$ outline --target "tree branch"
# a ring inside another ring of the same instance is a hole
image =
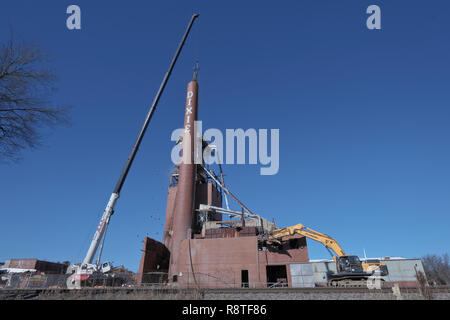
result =
[[[68,123],[68,108],[53,106],[49,103],[51,94],[54,90],[53,85],[56,79],[52,71],[45,64],[49,59],[35,44],[19,43],[15,41],[13,34],[7,43],[0,45],[0,160],[11,159],[16,159],[21,151],[28,147],[37,147],[41,141],[41,136],[38,129],[44,125],[50,126]]]

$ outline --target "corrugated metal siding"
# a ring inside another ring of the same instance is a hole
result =
[[[330,272],[336,272],[336,266],[334,262],[334,261],[323,261],[319,262],[311,262],[314,274],[314,279],[316,283],[326,283],[328,282],[328,278],[327,274]]]
[[[394,260],[380,260],[384,263],[386,263],[388,270],[389,274],[381,278],[387,282],[396,282],[417,281],[414,267],[416,267],[417,271],[421,271],[424,272],[422,261],[419,259],[398,259]],[[336,267],[334,261],[319,261],[317,262],[309,262],[312,266],[314,274],[314,278],[316,283],[326,283],[328,279],[326,274],[329,272],[336,272]]]
[[[292,285],[292,287],[296,288],[297,287],[314,287],[315,285],[314,278],[314,274],[312,265],[309,263],[301,263],[299,264],[290,264],[290,270]]]
[[[382,260],[387,266],[389,274],[382,278],[388,282],[411,281],[417,281],[415,267],[419,271],[424,272],[422,261],[419,259],[406,259],[402,260]]]

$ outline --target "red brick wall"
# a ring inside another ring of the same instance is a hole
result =
[[[30,269],[35,269],[36,267],[37,259],[11,259],[10,261],[9,268]]]
[[[178,281],[181,286],[194,286],[196,281],[203,287],[239,287],[241,283],[241,270],[249,270],[249,283],[257,283],[259,287],[264,287],[267,279],[266,270],[266,265],[285,265],[290,263],[309,262],[306,244],[302,236],[299,240],[304,241],[304,246],[297,249],[289,249],[278,251],[266,251],[258,250],[256,236],[248,236],[246,237],[227,238],[193,239],[190,240],[190,251],[189,248],[189,240],[183,240],[181,246],[179,264],[183,275],[178,277]],[[193,278],[191,266],[190,262],[192,257],[192,269],[196,275],[196,279]],[[289,268],[287,268],[288,278],[290,284]]]
[[[67,265],[60,263],[51,262],[38,260],[39,259],[11,259],[10,261],[9,268],[30,269],[34,269],[40,272],[48,274],[65,274],[67,267]]]
[[[196,279],[202,287],[228,287],[239,286],[241,281],[241,270],[249,270],[249,281],[254,282],[258,282],[257,245],[257,237],[246,237],[244,238],[227,238],[205,239],[190,239],[193,270],[196,275]],[[183,240],[181,246],[181,255],[179,260],[180,266],[183,276],[178,278],[180,285],[184,286],[188,284],[194,286],[194,281],[190,264],[189,247],[189,240]]]

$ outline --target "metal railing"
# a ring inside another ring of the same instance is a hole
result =
[[[240,277],[236,277],[236,273],[232,271],[228,272],[223,270],[219,273],[196,273],[184,272],[181,276],[177,278],[177,282],[168,282],[167,273],[147,273],[142,277],[143,281],[139,286],[143,287],[166,288],[188,288],[207,289],[240,288],[244,289],[261,288],[284,288],[288,287],[288,283],[283,281],[275,282],[242,282]],[[155,276],[160,276],[160,279],[165,279],[162,281],[145,281],[145,279],[155,279]]]
[[[66,289],[70,274],[60,274],[16,273],[0,274],[0,289]],[[88,280],[82,281],[78,283],[81,288],[88,287],[113,287],[136,286],[136,278],[134,274],[117,272],[113,274],[105,276],[90,276]]]

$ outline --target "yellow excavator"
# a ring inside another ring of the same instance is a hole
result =
[[[379,261],[380,260],[374,261],[373,259],[369,262],[362,263],[357,255],[347,255],[338,243],[334,239],[329,236],[306,227],[302,224],[299,224],[284,228],[275,228],[273,232],[268,239],[277,241],[283,237],[298,234],[319,242],[324,245],[331,255],[336,265],[337,273],[330,273],[328,284],[330,286],[357,286],[364,285],[369,277],[375,274],[379,276],[384,276],[388,274],[387,266]]]

